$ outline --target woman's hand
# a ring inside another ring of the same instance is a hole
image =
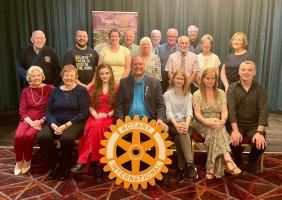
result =
[[[107,114],[105,113],[100,113],[96,115],[95,118],[98,119],[102,119],[107,117]]]
[[[183,134],[187,133],[188,129],[186,126],[186,123],[184,122],[179,122],[174,125],[178,133]]]

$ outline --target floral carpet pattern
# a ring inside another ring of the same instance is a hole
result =
[[[36,200],[44,200],[61,199],[72,200],[109,199],[118,200],[122,199],[135,200],[142,199],[146,200],[153,199],[174,200],[183,199],[187,200],[191,199],[208,200],[243,199],[245,200],[254,199],[282,200],[282,154],[265,154],[264,171],[255,176],[245,172],[237,176],[226,176],[221,179],[209,180],[208,182],[205,178],[204,167],[205,159],[203,153],[196,154],[196,158],[195,162],[198,168],[199,178],[193,182],[185,178],[184,182],[180,183],[175,183],[174,178],[174,169],[170,173],[170,186],[164,186],[158,184],[155,186],[149,186],[146,190],[140,189],[136,191],[132,189],[124,189],[122,184],[116,186],[115,181],[110,180],[105,177],[103,183],[96,185],[95,180],[91,174],[86,174],[79,176],[70,176],[67,180],[63,181],[54,180],[50,181],[47,178],[48,174],[47,169],[43,166],[37,152],[35,152],[30,172],[24,175],[15,176],[13,172],[15,160],[13,149],[1,147],[0,150],[0,200],[12,200],[17,199]]]

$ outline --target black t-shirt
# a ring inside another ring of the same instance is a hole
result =
[[[93,49],[89,47],[88,46],[85,50],[81,50],[76,47],[72,49],[67,51],[64,56],[63,60],[63,64],[64,66],[70,64],[74,65],[78,70],[78,78],[82,83],[87,84],[91,82],[92,81],[96,66],[98,65],[98,56],[97,52]]]
[[[236,55],[233,53],[229,54],[226,58],[224,62],[225,66],[225,71],[228,82],[230,84],[239,80],[240,79],[239,72],[239,67],[241,63],[242,62],[248,60],[254,61],[254,59],[250,52],[247,51],[247,52],[241,55]]]
[[[54,49],[45,45],[40,51],[37,55],[34,50],[32,45],[28,45],[28,46],[22,49],[19,60],[20,65],[26,70],[27,70],[33,65],[40,66],[43,70],[44,74],[46,78],[44,82],[45,83],[55,85],[58,83],[60,70],[59,60],[57,55]],[[38,59],[34,59],[38,54],[39,55]],[[36,60],[35,62],[33,61]]]

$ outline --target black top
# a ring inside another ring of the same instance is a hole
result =
[[[227,93],[227,99],[229,118],[230,123],[236,123],[239,125],[250,127],[256,127],[259,125],[267,126],[268,122],[267,121],[268,116],[267,95],[266,89],[253,80],[252,84],[248,92],[244,89],[240,82],[240,81],[233,83],[229,86]]]
[[[78,70],[78,78],[82,83],[87,84],[91,82],[92,81],[96,66],[98,65],[98,53],[93,49],[89,47],[88,46],[85,50],[81,50],[76,47],[72,49],[67,51],[64,56],[63,61],[63,66],[70,64],[74,65]]]
[[[242,62],[248,60],[254,61],[253,57],[250,52],[247,51],[247,52],[241,55],[236,55],[233,53],[229,54],[226,58],[224,62],[225,66],[225,70],[226,76],[227,79],[229,84],[230,84],[239,80],[240,79],[239,72],[239,67],[241,63]]]
[[[59,64],[59,60],[57,55],[54,49],[45,45],[40,51],[37,55],[35,51],[34,52],[33,45],[28,45],[27,47],[23,48],[20,55],[19,62],[21,66],[24,70],[28,70],[32,65],[36,65],[42,68],[45,76],[46,78],[44,82],[45,83],[54,85],[58,83],[59,79],[59,74],[61,69]],[[35,57],[38,56],[37,58]]]
[[[73,89],[68,91],[64,91],[59,88],[61,87],[56,87],[51,94],[47,105],[46,112],[46,120],[50,125],[53,123],[60,125],[70,121],[73,123],[77,123],[87,119],[88,115],[89,103],[89,98],[87,90],[83,87],[79,85],[78,85]]]

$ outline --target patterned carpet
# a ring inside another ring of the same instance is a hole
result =
[[[6,148],[0,148],[0,200],[13,199],[27,199],[31,200],[36,199],[40,200],[65,199],[70,200],[79,199],[79,200],[94,199],[163,199],[167,200],[172,199],[199,199],[203,200],[224,199],[257,199],[282,200],[282,154],[266,154],[264,165],[264,172],[260,173],[256,176],[244,172],[240,175],[235,177],[229,176],[225,176],[224,178],[210,181],[205,180],[204,175],[204,169],[205,157],[203,153],[196,154],[195,159],[199,172],[199,179],[194,182],[192,182],[187,179],[181,184],[175,183],[174,178],[174,171],[172,170],[170,174],[170,178],[171,182],[169,186],[165,186],[157,185],[153,187],[149,185],[148,189],[135,191],[131,189],[124,189],[122,185],[118,186],[111,180],[105,178],[103,183],[95,185],[95,181],[92,175],[72,176],[67,181],[47,181],[47,171],[41,163],[37,152],[35,152],[30,173],[18,176],[13,176],[13,171],[15,160],[13,150]]]

